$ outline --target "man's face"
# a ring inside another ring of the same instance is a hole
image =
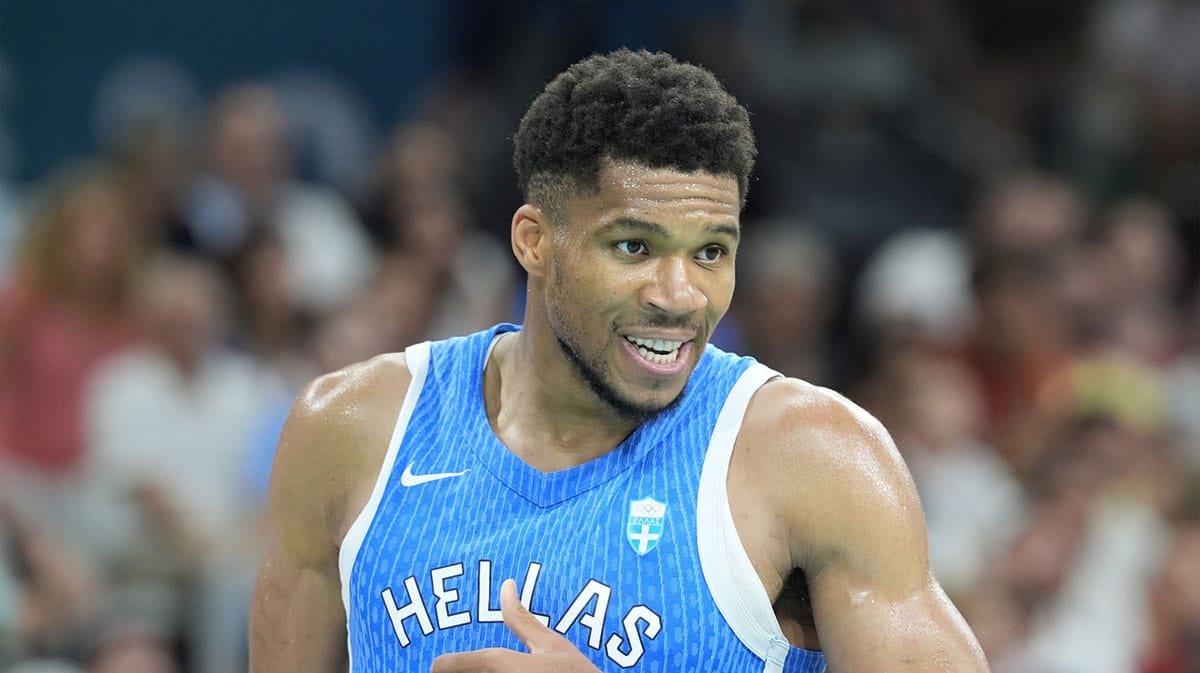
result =
[[[548,324],[565,356],[592,391],[625,420],[642,421],[671,406],[679,398],[713,330],[729,306],[734,286],[734,255],[739,233],[739,196],[736,178],[702,173],[685,173],[670,169],[653,169],[625,162],[606,162],[601,171],[599,193],[572,198],[553,226],[553,252],[545,281]]]

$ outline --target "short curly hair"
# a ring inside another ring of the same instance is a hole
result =
[[[757,151],[748,113],[707,69],[678,61],[668,54],[622,49],[611,53],[593,55],[581,60],[551,80],[531,104],[514,135],[514,163],[523,197],[530,203],[552,211],[564,195],[577,192],[594,192],[599,189],[599,173],[603,159],[631,161],[651,168],[669,168],[687,172],[700,171],[737,178],[740,202],[744,204]]]

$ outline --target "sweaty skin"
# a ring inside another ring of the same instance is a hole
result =
[[[499,339],[484,375],[485,402],[493,430],[506,446],[532,466],[547,473],[578,465],[615,448],[651,410],[667,407],[682,391],[710,335],[732,298],[739,215],[739,193],[734,178],[606,162],[598,193],[574,198],[557,222],[531,204],[519,208],[512,221],[513,252],[529,275],[525,329]],[[753,397],[734,449],[727,485],[737,532],[768,595],[774,598],[783,631],[796,646],[824,650],[830,672],[981,673],[989,670],[977,642],[929,572],[923,517],[912,481],[888,434],[873,418],[838,394],[792,379],[774,379]],[[256,586],[251,625],[251,670],[255,673],[345,670],[346,626],[337,566],[337,548],[373,487],[409,377],[401,355],[386,355],[316,379],[298,398],[284,430],[271,479],[271,516],[278,534]],[[442,656],[433,671],[597,671],[560,636],[535,620],[522,619],[510,587],[505,621],[531,651],[519,656],[494,648]],[[665,354],[644,354],[630,339],[654,342]]]

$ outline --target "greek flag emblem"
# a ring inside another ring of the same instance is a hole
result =
[[[634,551],[640,556],[644,555],[656,547],[662,535],[664,526],[666,504],[648,497],[630,502],[629,515],[626,528],[626,536]]]

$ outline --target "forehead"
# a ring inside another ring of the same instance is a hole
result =
[[[631,162],[604,161],[598,177],[598,192],[574,198],[571,209],[571,214],[601,225],[622,218],[636,219],[666,225],[677,224],[722,224],[737,225],[740,213],[738,183],[734,177],[703,172],[684,172],[668,168],[651,168]]]

